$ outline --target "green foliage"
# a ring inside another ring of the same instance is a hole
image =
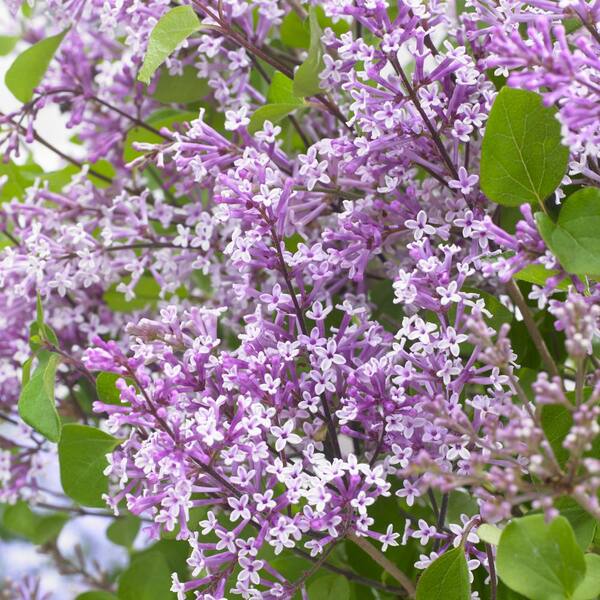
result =
[[[148,275],[142,275],[134,287],[135,298],[128,300],[122,292],[117,291],[117,285],[113,285],[103,294],[103,298],[109,308],[116,312],[126,313],[146,308],[144,307],[155,305],[159,298],[160,286],[152,276]]]
[[[573,597],[575,590],[583,580],[586,572],[586,566],[583,553],[577,544],[573,531],[567,519],[560,515],[547,525],[543,515],[532,515],[513,520],[503,531],[497,553],[497,567],[498,575],[507,586],[531,600],[556,600]]]
[[[119,445],[120,440],[96,428],[77,424],[68,424],[63,427],[62,435],[58,447],[61,481],[64,492],[79,504],[94,507],[105,507],[102,495],[107,493],[108,485],[107,479],[103,472],[107,465],[106,455]]]
[[[170,75],[167,69],[162,69],[160,73],[156,88],[152,96],[156,100],[162,103],[169,104],[169,103],[186,104],[197,101],[205,97],[210,92],[210,88],[206,79],[197,77],[197,71],[192,65],[185,65],[182,75]]]
[[[104,403],[109,404],[121,405],[120,394],[115,382],[122,377],[118,374],[107,372],[101,372],[96,377],[96,392],[99,400]]]
[[[292,48],[309,49],[311,41],[309,23],[301,18],[293,9],[283,19],[280,29],[280,38],[283,43]],[[345,32],[349,31],[350,27],[346,21],[340,20],[334,23],[332,19],[326,16],[322,6],[316,6],[314,9],[317,17],[317,21],[322,29],[329,27],[333,30],[336,35],[340,35]]]
[[[339,600],[348,600],[350,597],[350,586],[347,579],[341,575],[329,574],[318,578],[308,586],[308,595],[311,600],[328,600],[332,599]]]
[[[529,264],[514,275],[515,279],[535,284],[542,287],[545,286],[548,279],[558,274],[558,271],[553,269],[549,270],[540,264]],[[570,283],[570,279],[565,279],[556,287],[562,291],[566,291]]]
[[[293,86],[293,92],[296,97],[304,97],[313,96],[321,93],[319,74],[321,73],[324,68],[323,54],[324,53],[321,41],[322,30],[318,22],[316,11],[312,6],[309,13],[310,33],[310,45],[307,58],[297,70],[294,77]]]
[[[541,407],[541,419],[542,427],[547,438],[550,443],[557,460],[561,466],[565,464],[569,456],[569,452],[563,447],[562,443],[569,432],[573,423],[571,414],[566,406],[555,404],[545,405]]]
[[[303,100],[296,95],[293,90],[293,81],[283,74],[278,72],[273,75],[267,94],[267,102],[274,104],[291,104],[304,105]]]
[[[463,547],[460,546],[446,552],[429,565],[418,580],[416,600],[470,600],[470,585],[468,568]]]
[[[165,141],[161,136],[151,130],[140,126],[137,126],[130,129],[127,134],[124,145],[123,154],[123,161],[130,162],[145,153],[133,148],[133,143],[136,142],[152,144],[157,144]],[[158,130],[164,127],[172,129],[175,124],[195,120],[198,116],[197,112],[183,112],[168,108],[164,108],[149,116],[144,122]]]
[[[26,172],[30,165],[16,165],[12,160],[7,162],[0,161],[0,176],[7,175],[7,180],[0,190],[0,203],[16,198],[21,198],[24,194],[26,189],[30,184]]]
[[[169,56],[189,36],[200,29],[201,25],[199,19],[191,6],[186,5],[173,8],[160,19],[151,32],[143,63],[137,79],[148,85],[154,73]]]
[[[293,48],[309,49],[310,43],[310,34],[306,27],[304,22],[296,12],[293,10],[286,14],[281,24],[280,33],[281,41],[285,44]]]
[[[126,515],[125,516],[115,519],[109,526],[106,533],[109,540],[116,544],[127,548],[131,548],[140,529],[141,521],[136,515]]]
[[[2,35],[0,38],[0,56],[4,56],[9,54],[14,48],[19,39],[19,36],[12,36]]]
[[[25,422],[52,442],[58,442],[61,434],[61,422],[56,408],[54,394],[56,370],[60,360],[59,355],[42,349],[37,356],[38,363],[33,373],[24,384],[18,403],[19,414]]]
[[[591,544],[595,534],[597,526],[597,522],[595,518],[586,511],[574,500],[568,497],[563,497],[555,502],[555,506],[560,512],[569,522],[572,528],[577,542],[580,548],[585,552]]]
[[[255,111],[251,117],[248,129],[249,133],[254,133],[262,128],[265,121],[270,120],[273,124],[277,123],[301,106],[300,104],[266,104]]]
[[[482,147],[480,174],[481,189],[488,197],[496,203],[508,206],[516,206],[526,202],[542,204],[560,183],[567,167],[569,153],[567,148],[561,145],[560,126],[555,117],[555,109],[544,107],[540,96],[533,92],[504,87],[497,96],[488,119]]]
[[[600,276],[600,237],[598,233],[600,229],[600,190],[596,188],[586,188],[578,191],[567,198],[560,211],[557,222],[553,222],[549,216],[540,212],[535,215],[540,234],[548,246],[556,256],[565,270],[578,275],[589,275]]]
[[[577,588],[573,596],[573,600],[596,600],[600,594],[600,556],[595,554],[587,554],[584,556],[586,568],[586,573],[584,579]]]
[[[477,534],[482,541],[495,546],[499,545],[502,530],[496,526],[484,523],[477,528]]]
[[[171,571],[166,559],[159,552],[153,552],[133,558],[131,566],[119,578],[118,595],[120,600],[164,600],[175,597],[170,591]]]
[[[41,82],[53,57],[60,45],[68,30],[66,30],[59,34],[43,39],[27,49],[16,58],[7,71],[5,77],[5,84],[17,99],[24,103],[28,102],[32,99],[34,90]]]
[[[6,529],[14,534],[25,538],[35,544],[39,545],[43,545],[56,538],[70,517],[65,513],[61,513],[42,515],[33,512],[25,501],[20,501],[15,504],[7,506],[4,511],[3,518],[3,524]]]
[[[74,600],[119,600],[117,596],[108,592],[104,591],[87,591],[77,596]]]
[[[267,99],[269,103],[258,108],[251,117],[248,129],[250,133],[254,133],[262,128],[265,121],[268,120],[275,124],[297,109],[304,106],[303,100],[295,95],[293,89],[293,81],[281,73],[276,72],[273,77],[267,93]]]

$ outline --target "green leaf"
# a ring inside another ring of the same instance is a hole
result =
[[[564,497],[555,502],[555,507],[559,510],[561,515],[567,518],[574,532],[576,540],[579,546],[583,551],[587,550],[592,542],[596,531],[597,523],[596,519],[585,510],[574,500],[568,497]]]
[[[88,591],[78,595],[74,600],[119,600],[117,596],[105,591]]]
[[[573,424],[572,415],[566,406],[555,404],[542,405],[541,412],[541,421],[542,427],[558,461],[561,466],[565,464],[569,457],[569,452],[562,445]]]
[[[133,148],[133,142],[153,144],[164,142],[162,137],[143,127],[133,127],[128,132],[125,140],[123,152],[123,159],[127,163],[144,154],[143,152]],[[150,115],[145,121],[155,129],[159,130],[164,127],[172,129],[174,124],[188,122],[198,118],[198,113],[192,112],[184,112],[168,108],[164,108]]]
[[[471,595],[468,568],[463,547],[460,546],[444,553],[427,568],[418,580],[416,595],[416,600],[470,600]]]
[[[118,588],[118,596],[120,600],[163,600],[174,597],[170,591],[171,579],[171,571],[164,557],[160,553],[152,552],[133,559],[131,566],[121,575]]]
[[[299,66],[294,75],[293,88],[293,94],[298,97],[304,97],[316,95],[321,93],[319,74],[323,71],[324,67],[323,54],[323,48],[321,42],[322,29],[319,25],[315,8],[311,6],[309,15],[310,31],[310,45],[308,55],[305,61]]]
[[[524,595],[519,594],[502,583],[502,581],[498,581],[497,596],[497,600],[528,600]]]
[[[4,56],[9,54],[14,48],[19,38],[18,36],[8,36],[4,35],[0,37],[0,56]]]
[[[516,206],[528,202],[541,204],[560,184],[568,163],[569,150],[561,144],[560,125],[555,117],[555,110],[543,106],[542,99],[537,93],[504,87],[497,96],[489,116],[483,141],[480,171],[481,189],[493,202],[508,206]]]
[[[201,24],[192,7],[187,5],[173,8],[160,19],[151,32],[142,67],[138,75],[138,79],[148,85],[154,73],[172,52],[189,36],[200,29]]]
[[[42,328],[44,323],[44,318],[43,307],[42,303],[41,296],[38,291],[36,298],[36,320],[38,328]]]
[[[129,548],[132,546],[139,531],[141,523],[141,520],[136,515],[126,515],[116,519],[107,529],[106,533],[109,540],[116,544]]]
[[[149,555],[160,554],[166,562],[170,573],[177,572],[181,580],[188,578],[188,566],[187,561],[189,554],[189,545],[186,541],[170,539],[162,539],[144,550],[135,553],[133,560],[141,559]]]
[[[59,34],[43,39],[27,49],[16,58],[7,71],[5,77],[5,84],[17,99],[24,103],[29,102],[33,96],[34,89],[40,84],[52,59],[68,30],[68,29]]]
[[[59,355],[43,350],[38,355],[38,366],[22,389],[18,403],[19,414],[24,421],[51,441],[58,442],[61,434],[61,422],[55,404],[54,391],[56,370],[60,359]]]
[[[600,276],[600,238],[598,234],[600,226],[600,190],[596,188],[586,188],[578,191],[568,197],[561,208],[556,224],[544,213],[536,213],[535,218],[541,235],[548,246],[558,259],[565,270],[578,275],[589,275]]]
[[[299,104],[267,104],[257,109],[250,118],[250,122],[248,126],[248,130],[251,134],[262,129],[264,123],[267,119],[274,124],[280,121],[299,107]]]
[[[108,488],[108,481],[103,472],[107,465],[106,455],[114,450],[122,441],[96,428],[77,424],[68,424],[63,427],[62,435],[58,447],[61,481],[64,492],[81,505],[95,507],[104,507],[105,504],[101,495],[106,493]]]
[[[98,398],[102,403],[110,404],[121,405],[120,394],[115,382],[123,377],[122,376],[111,372],[101,372],[96,377],[96,390]]]
[[[350,596],[350,587],[348,581],[345,577],[338,575],[327,575],[318,578],[313,583],[308,586],[308,597],[312,600],[348,600]]]
[[[24,195],[25,191],[29,184],[24,172],[24,165],[16,165],[12,160],[5,163],[0,160],[0,176],[6,175],[8,179],[0,191],[0,202],[10,201],[14,198],[20,198]]]
[[[300,106],[304,104],[303,100],[295,95],[293,91],[293,81],[283,74],[279,72],[275,72],[272,78],[267,94],[267,102],[274,104],[296,104]]]
[[[583,580],[576,589],[572,600],[596,600],[600,594],[600,556],[596,554],[587,554],[584,556],[586,567],[586,573]]]
[[[58,513],[54,514],[42,515],[34,513],[24,501],[20,501],[15,504],[7,506],[4,512],[3,519],[3,524],[6,529],[15,534],[25,538],[37,545],[43,545],[56,538],[69,518],[67,514]]]
[[[185,104],[197,101],[203,98],[210,92],[210,88],[206,79],[198,77],[198,72],[196,68],[190,65],[183,67],[183,75],[170,75],[166,69],[161,71],[155,91],[151,96],[157,101],[168,104],[170,103]]]
[[[117,291],[117,285],[114,285],[104,292],[103,298],[109,308],[116,312],[126,313],[143,309],[148,306],[155,305],[159,298],[160,286],[152,276],[144,275],[140,277],[133,289],[135,296],[133,299],[128,301],[122,292]]]
[[[291,10],[284,18],[281,24],[280,31],[281,41],[285,44],[293,48],[309,49],[310,43],[310,34],[306,27],[304,22],[296,12]]]
[[[559,271],[552,269],[546,269],[542,264],[529,264],[514,275],[515,279],[535,284],[544,287],[549,278],[557,275]],[[571,283],[570,279],[566,278],[556,288],[562,291],[566,291]]]
[[[481,540],[489,544],[497,546],[499,543],[502,530],[496,526],[484,523],[477,528],[477,534]]]
[[[544,515],[533,515],[513,520],[503,531],[497,553],[497,567],[498,575],[507,586],[532,600],[561,600],[572,597],[574,591],[584,577],[586,568],[583,553],[577,544],[573,531],[567,519],[561,516],[557,517],[549,524],[545,523]]]

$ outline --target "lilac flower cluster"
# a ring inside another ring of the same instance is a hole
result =
[[[482,567],[494,578],[494,551],[477,536],[477,526],[509,520],[525,504],[552,517],[566,495],[599,520],[600,464],[597,453],[600,383],[595,347],[600,323],[600,288],[595,280],[569,274],[541,237],[529,204],[507,216],[478,189],[481,142],[500,75],[515,87],[540,91],[547,104],[555,104],[571,160],[565,185],[598,185],[598,82],[600,51],[597,2],[468,2],[461,16],[440,1],[322,1],[324,59],[319,93],[297,105],[304,115],[251,128],[252,114],[266,102],[274,71],[291,79],[306,53],[276,38],[284,20],[305,18],[307,7],[274,1],[189,2],[204,26],[168,57],[160,76],[194,75],[208,85],[196,103],[163,102],[156,97],[159,76],[147,87],[136,80],[152,29],[169,8],[169,1],[48,2],[53,28],[72,25],[42,83],[21,110],[0,117],[4,156],[12,161],[34,139],[70,163],[65,182],[37,172],[23,192],[0,206],[0,230],[7,242],[0,252],[0,417],[13,426],[38,295],[64,361],[59,371],[58,410],[63,419],[93,421],[123,441],[108,457],[109,509],[144,517],[150,537],[173,535],[189,544],[189,579],[174,573],[171,590],[183,600],[190,591],[202,599],[307,597],[306,582],[347,540],[386,566],[386,552],[396,546],[416,548],[413,566],[423,570],[447,550],[464,547],[470,572]],[[6,438],[0,430],[0,500],[13,504],[18,498],[46,499],[38,481],[42,454],[54,449],[32,432],[33,446],[11,431]],[[68,157],[37,131],[37,114],[52,101],[65,109],[85,158]],[[72,391],[99,372],[116,373],[120,404],[93,398],[93,411],[84,412]],[[277,560],[281,554],[299,557],[313,565],[298,577],[291,577]],[[568,426],[559,442],[547,434],[546,419],[559,407]],[[415,585],[392,567],[393,591],[413,595]],[[40,39],[46,18],[36,15],[27,31],[31,42]],[[469,494],[474,502],[450,517],[449,500]],[[395,507],[383,524],[374,513],[385,501]],[[548,325],[555,347],[539,331]]]

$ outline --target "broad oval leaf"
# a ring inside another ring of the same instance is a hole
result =
[[[117,380],[121,379],[123,377],[115,373],[107,372],[100,372],[96,377],[96,392],[99,400],[106,404],[110,404],[121,405],[120,392],[116,385]]]
[[[293,81],[283,74],[279,72],[274,72],[267,94],[267,102],[273,104],[292,104],[303,105],[303,100],[295,95],[293,91]]]
[[[129,130],[126,137],[123,148],[123,161],[129,162],[144,154],[144,152],[137,150],[133,147],[133,142],[155,144],[164,142],[164,138],[150,130],[143,127],[136,126]],[[184,112],[165,107],[152,114],[146,120],[147,124],[158,130],[164,127],[173,128],[174,124],[192,121],[198,118],[198,113],[190,112]]]
[[[283,19],[280,28],[281,41],[285,44],[293,48],[297,48],[308,49],[310,45],[310,34],[305,25],[305,23],[295,11],[290,10]]]
[[[151,552],[133,559],[131,566],[121,575],[118,588],[118,596],[120,600],[163,600],[174,597],[170,591],[171,581],[171,570],[165,558],[159,552]]]
[[[43,39],[27,49],[16,58],[5,74],[5,84],[17,99],[24,103],[29,102],[33,95],[34,90],[41,82],[55,53],[60,45],[68,30],[66,30],[59,34]]]
[[[250,118],[250,122],[248,126],[249,133],[254,133],[262,129],[264,122],[268,120],[275,124],[290,114],[295,110],[299,108],[299,104],[267,104],[257,109]]]
[[[106,532],[107,538],[115,544],[130,548],[133,544],[136,538],[140,528],[141,522],[140,518],[134,515],[130,514],[114,520],[108,527]]]
[[[148,85],[154,73],[172,52],[189,36],[200,29],[201,24],[192,6],[185,5],[175,7],[162,16],[151,32],[143,63],[137,78]]]
[[[322,30],[318,22],[317,14],[315,8],[311,7],[309,15],[310,31],[310,46],[307,58],[298,68],[295,73],[293,83],[293,92],[295,96],[300,97],[314,96],[321,93],[319,74],[323,71],[324,67],[323,54],[323,47],[321,41]]]
[[[600,189],[594,188],[584,188],[569,196],[563,204],[556,223],[552,221],[548,215],[540,212],[535,215],[538,228],[542,237],[550,249],[558,259],[565,270],[578,275],[589,275],[600,276]]]
[[[152,96],[157,101],[167,104],[171,103],[186,104],[200,100],[210,92],[210,88],[208,82],[205,78],[199,78],[197,69],[190,65],[183,67],[183,73],[180,75],[170,75],[166,69],[160,73],[156,88]]]
[[[60,360],[59,355],[42,349],[38,355],[38,364],[33,372],[23,387],[18,402],[18,411],[23,421],[32,427],[52,442],[58,442],[61,434],[61,421],[56,409],[54,393],[56,370]]]
[[[569,458],[569,451],[563,447],[563,443],[573,424],[573,419],[571,413],[566,406],[556,404],[546,404],[541,407],[541,423],[544,432],[560,465],[563,466]]]
[[[328,600],[332,599],[339,600],[349,600],[350,596],[350,585],[345,577],[338,575],[327,575],[319,577],[312,583],[308,587],[308,597],[312,600]]]
[[[600,594],[600,555],[590,553],[584,556],[586,567],[586,573],[583,580],[576,589],[572,600],[596,600]]]
[[[573,530],[577,542],[580,548],[585,552],[593,541],[597,527],[597,521],[592,515],[585,510],[573,499],[566,496],[555,501],[555,507],[559,510],[560,514],[568,520]]]
[[[485,523],[478,527],[477,532],[478,537],[483,541],[489,544],[497,546],[499,543],[502,530],[496,526],[489,524]]]
[[[505,87],[498,94],[489,115],[483,140],[480,170],[481,188],[488,198],[501,205],[516,206],[525,203],[542,203],[558,187],[567,168],[569,153],[568,149],[561,144],[560,125],[555,116],[555,110],[544,106],[541,97],[533,92]]]
[[[60,513],[41,515],[33,512],[25,501],[20,501],[15,504],[6,507],[3,516],[3,525],[10,532],[23,537],[36,544],[41,545],[45,544],[57,537],[65,524],[69,520],[69,516],[65,513]]]
[[[418,581],[416,593],[417,600],[470,600],[471,596],[468,568],[463,547],[458,547],[446,552],[429,565]]]
[[[497,567],[498,575],[507,586],[532,600],[555,600],[572,597],[574,591],[584,578],[586,567],[583,553],[577,544],[573,531],[568,521],[560,515],[547,525],[542,514],[513,520],[503,531],[497,553]]]
[[[63,427],[63,431],[58,447],[61,481],[64,492],[78,503],[85,506],[98,507],[106,506],[101,496],[106,493],[108,488],[108,481],[103,472],[108,463],[106,457],[122,441],[96,428],[77,424],[68,424]]]
[[[17,36],[12,36],[2,35],[0,38],[0,56],[4,56],[9,54],[14,48],[16,44],[20,38]]]

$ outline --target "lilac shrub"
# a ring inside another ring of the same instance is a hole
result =
[[[45,7],[9,2],[29,45],[11,64],[5,84],[22,106],[1,116],[0,297],[0,500],[4,503],[2,535],[25,537],[53,559],[65,578],[87,590],[79,599],[355,598],[478,599],[598,598],[600,501],[600,381],[598,339],[600,316],[600,202],[598,162],[600,39],[596,1],[461,2],[204,2],[47,0]],[[103,572],[79,551],[75,559],[62,555],[57,539],[67,518],[102,514],[110,523],[108,538],[129,549],[130,563],[122,572]],[[80,152],[69,156],[41,131],[39,116],[49,104],[58,104]],[[62,159],[65,168],[45,173],[27,152],[33,142]],[[46,596],[35,577],[5,584],[9,597]],[[47,488],[48,462],[59,460],[60,487]],[[145,548],[133,542],[141,525]]]

